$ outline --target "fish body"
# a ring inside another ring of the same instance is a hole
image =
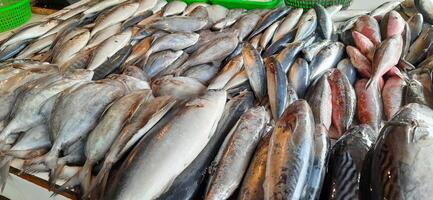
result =
[[[187,16],[174,16],[172,17],[167,17],[161,20],[155,22],[150,25],[151,28],[155,28],[157,29],[175,33],[176,32],[194,32],[203,29],[206,25],[208,21],[204,18],[193,17]]]
[[[268,88],[267,89],[269,101],[273,118],[275,120],[279,119],[279,118],[284,111],[287,105],[287,88],[288,82],[286,74],[279,63],[275,58],[270,57],[265,59],[266,72],[267,78],[267,84]]]
[[[239,41],[244,41],[245,38],[248,37],[253,30],[254,28],[258,23],[261,18],[261,16],[255,13],[249,13],[239,19],[233,26],[234,29],[238,30],[239,34],[238,37]]]
[[[353,30],[357,31],[362,34],[366,36],[368,38],[376,45],[380,44],[382,40],[380,32],[380,27],[378,23],[373,17],[365,15],[358,18],[354,25]]]
[[[285,72],[288,72],[292,66],[293,63],[295,62],[296,58],[300,52],[303,48],[303,46],[304,46],[302,42],[292,42],[294,43],[287,44],[287,45],[276,57],[277,61],[278,60],[282,67]]]
[[[381,126],[383,112],[383,108],[381,95],[380,91],[376,88],[370,88],[366,89],[366,85],[367,81],[366,79],[361,79],[356,82],[355,86],[355,90],[357,97],[357,117],[360,124],[366,124],[371,126],[374,130],[379,131]]]
[[[127,3],[129,4],[124,4],[117,7],[110,12],[105,15],[103,15],[99,18],[96,19],[96,23],[94,28],[93,28],[91,32],[91,36],[93,36],[100,31],[112,25],[116,24],[125,20],[134,14],[137,10],[139,6],[139,3]]]
[[[386,117],[386,120],[391,120],[394,115],[398,112],[403,105],[403,89],[405,84],[403,80],[401,78],[393,76],[389,78],[386,82],[382,91],[383,109],[384,113]]]
[[[333,43],[322,49],[310,64],[311,71],[310,80],[315,80],[320,74],[324,73],[328,69],[336,67],[336,66],[342,57],[344,49],[344,45],[342,43],[336,42],[337,43]]]
[[[256,96],[259,100],[262,100],[266,94],[266,74],[265,67],[264,65],[261,57],[257,50],[249,44],[246,44],[243,49],[242,54],[244,61],[244,67],[247,74],[250,85],[251,85]]]
[[[159,78],[152,82],[152,90],[156,96],[162,96],[169,95],[174,97],[179,100],[184,99],[188,99],[197,96],[203,92],[206,88],[201,82],[193,78],[185,77],[177,76],[179,77],[168,76],[164,76]]]
[[[333,32],[333,23],[332,18],[328,11],[322,5],[318,4],[314,8],[316,12],[318,17],[318,27],[322,38],[330,40]]]
[[[277,41],[296,27],[297,24],[302,15],[303,11],[303,9],[301,8],[290,11],[288,14],[278,27],[272,39],[272,41],[273,43]]]
[[[298,58],[291,67],[288,73],[288,81],[295,89],[298,97],[304,97],[304,95],[308,88],[310,83],[310,75],[311,71],[307,61],[301,58]]]
[[[187,4],[186,3],[182,1],[179,1],[175,0],[177,1],[172,1],[167,4],[164,9],[163,15],[164,17],[169,16],[175,15],[183,13],[187,6]]]
[[[311,107],[316,124],[323,124],[328,131],[331,125],[332,111],[332,93],[330,85],[327,79],[328,75],[327,74],[321,76],[316,82],[312,84],[308,90],[306,95],[306,99]]]
[[[208,87],[208,89],[222,89],[229,82],[231,78],[237,74],[242,68],[244,63],[242,56],[239,56],[235,57],[227,63],[219,73],[211,82]]]
[[[346,59],[348,58],[342,60],[338,63],[337,68],[338,69],[343,73],[344,73],[352,85],[354,85],[356,80],[358,79],[357,74],[358,74],[356,69],[355,68],[352,64],[350,60],[350,59]]]

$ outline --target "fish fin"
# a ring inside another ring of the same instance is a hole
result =
[[[78,172],[73,176],[66,182],[62,185],[54,190],[52,196],[55,195],[59,194],[67,190],[76,186],[80,183],[79,176],[80,172]]]
[[[65,165],[66,164],[57,164],[59,165],[52,169],[50,169],[50,170],[48,182],[49,182],[51,188],[55,188],[56,184],[56,182],[59,178],[59,176]]]
[[[12,159],[12,157],[6,156],[8,157],[4,157],[3,160],[2,165],[0,167],[0,192],[3,192],[6,185],[6,182],[9,176],[9,173],[10,163]]]
[[[91,185],[92,175],[93,162],[91,161],[86,161],[84,165],[80,171],[78,172],[78,176],[79,182],[81,185],[81,186],[83,193],[88,193],[89,190]]]
[[[370,78],[367,83],[365,87],[365,89],[369,89],[371,86],[378,87],[379,87],[378,84],[378,78],[377,78],[374,76]]]
[[[96,189],[98,187],[103,189],[101,190],[104,190],[106,186],[108,178],[108,176],[112,167],[113,163],[109,162],[105,162],[107,163],[104,163],[98,174],[94,180],[95,181],[91,181],[90,187],[88,189],[84,194],[82,197],[84,198],[90,195],[92,191]]]

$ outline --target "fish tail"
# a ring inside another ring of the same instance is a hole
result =
[[[367,83],[365,87],[365,89],[368,89],[372,86],[379,88],[378,82],[379,78],[375,76],[374,76],[370,78]]]
[[[51,188],[55,188],[56,182],[58,180],[61,173],[65,165],[66,164],[59,164],[55,167],[50,169],[49,177],[48,181],[50,185]]]
[[[81,183],[81,186],[83,190],[83,193],[88,193],[89,190],[91,185],[92,171],[93,166],[93,162],[88,160],[89,161],[86,161],[84,165],[81,170],[80,170],[78,174],[79,178],[79,183]]]
[[[68,179],[68,181],[64,183],[64,184],[54,190],[52,196],[55,195],[59,194],[78,185],[80,183],[79,176],[80,172],[77,172],[75,175]]]
[[[10,162],[11,162],[13,158],[9,156],[5,156],[7,157],[3,157],[2,162],[0,166],[0,191],[3,192],[6,185],[6,182],[9,176],[9,174]]]
[[[96,177],[94,181],[92,181],[90,186],[88,190],[86,191],[82,197],[84,198],[89,196],[93,190],[95,190],[98,186],[100,189],[104,189],[106,186],[108,178],[109,173],[112,167],[113,163],[109,162],[105,163],[104,163],[101,169]]]

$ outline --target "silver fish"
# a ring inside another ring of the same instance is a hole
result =
[[[197,96],[204,92],[206,88],[201,82],[193,78],[185,77],[177,76],[179,77],[167,76],[159,78],[152,82],[152,89],[156,97],[157,96],[162,96],[169,95],[175,98],[180,100],[187,99]]]
[[[195,8],[200,7],[208,7],[209,5],[210,4],[199,2],[195,2],[193,3],[189,5],[188,5],[183,14],[183,15],[187,15],[192,12]]]
[[[318,24],[319,32],[324,39],[331,39],[331,36],[333,32],[333,22],[331,16],[328,12],[322,5],[318,4],[316,4],[315,9],[316,12],[318,17]]]
[[[243,57],[239,55],[231,60],[225,65],[221,71],[211,82],[208,87],[208,89],[222,89],[230,80],[233,77],[241,70],[244,64],[244,62]]]
[[[208,6],[206,8],[208,11],[209,17],[209,21],[213,24],[221,20],[226,17],[229,11],[228,9],[220,5],[216,4]]]
[[[420,34],[421,34],[424,20],[423,19],[423,15],[422,15],[419,13],[417,13],[417,14],[413,16],[407,21],[409,25],[411,34],[411,42],[415,41]]]
[[[264,63],[266,67],[267,83],[267,91],[272,114],[274,120],[277,121],[280,117],[284,111],[287,105],[287,92],[288,82],[286,74],[279,63],[274,57],[269,57],[265,59]]]
[[[195,66],[192,67],[188,70],[183,73],[183,76],[187,77],[194,78],[205,84],[206,84],[212,79],[215,77],[219,70],[219,65],[203,64]]]
[[[110,26],[100,31],[92,37],[86,47],[89,48],[99,45],[107,39],[121,31],[121,25],[120,23],[116,23],[116,24]]]
[[[227,16],[219,21],[212,25],[212,29],[215,30],[219,30],[223,29],[232,25],[244,14],[245,10],[243,9],[231,9],[230,11],[229,9]]]
[[[238,30],[239,34],[238,38],[240,42],[241,41],[245,41],[243,40],[252,32],[254,28],[257,24],[261,18],[260,15],[253,13],[249,13],[240,18],[233,26],[234,29]]]
[[[153,12],[154,13],[156,13],[162,10],[162,9],[167,3],[167,1],[165,0],[157,0],[157,2],[155,6],[151,9]]]
[[[272,41],[273,43],[277,41],[296,27],[297,24],[302,15],[304,9],[300,8],[298,9],[297,9],[290,11],[286,17],[281,23],[279,27],[277,29],[273,37]]]
[[[148,81],[149,79],[149,78],[142,69],[139,68],[135,66],[131,65],[124,67],[122,71],[122,74],[136,78],[144,81]]]
[[[183,13],[187,6],[187,4],[185,2],[176,0],[168,3],[164,8],[163,16],[166,17],[166,16],[177,15]]]
[[[294,41],[300,41],[305,39],[311,35],[316,30],[317,24],[317,17],[316,13],[314,9],[310,9],[309,11],[302,16],[298,23],[297,29]]]
[[[170,32],[194,32],[200,30],[204,28],[208,22],[207,19],[185,16],[175,16],[171,17],[167,17],[161,20],[155,22],[149,25],[152,29],[153,28]]]
[[[414,41],[410,47],[408,54],[406,55],[405,60],[415,65],[422,61],[425,58],[427,50],[433,42],[433,28],[429,27],[431,28],[424,29],[416,40]]]
[[[277,21],[267,28],[262,34],[260,38],[260,40],[259,45],[261,49],[266,49],[274,34],[279,25],[280,25],[281,21]]]
[[[156,0],[140,0],[139,3],[139,5],[135,14],[134,15],[136,16],[141,14],[147,11],[150,11],[156,6],[158,1]],[[155,13],[157,12],[153,12],[153,11],[151,12]]]
[[[282,7],[281,7],[273,10],[264,15],[260,21],[258,23],[254,29],[254,30],[249,36],[250,39],[255,36],[259,34],[265,30],[267,28],[273,24],[277,21],[284,17],[290,10],[290,8]]]
[[[266,74],[265,69],[262,58],[261,57],[257,50],[248,43],[243,47],[242,54],[244,61],[245,72],[247,73],[249,82],[253,89],[255,95],[261,102],[266,95],[266,87],[267,89],[266,80]]]
[[[83,13],[85,16],[88,15],[95,13],[97,13],[106,9],[107,8],[117,5],[125,1],[126,0],[109,0],[105,1],[99,2],[87,8]]]
[[[152,54],[149,58],[143,69],[146,73],[146,74],[152,78],[165,69],[179,58],[183,53],[183,51],[178,51],[164,50],[166,51],[162,51]]]
[[[389,1],[382,4],[378,7],[372,11],[371,11],[369,15],[373,17],[381,17],[385,15],[387,13],[394,9],[401,4],[401,1]]]
[[[306,98],[311,107],[316,124],[323,124],[328,131],[331,125],[332,111],[332,94],[330,85],[327,79],[327,75],[322,75],[309,89],[306,94]]]
[[[299,41],[297,42],[295,42],[288,44],[287,45],[281,52],[277,54],[276,58],[280,63],[284,71],[287,73],[290,69],[293,63],[300,52],[303,49],[304,43]]]
[[[365,15],[369,13],[370,12],[369,10],[355,9],[350,9],[346,10],[342,10],[338,12],[332,16],[332,20],[335,22],[341,22],[346,21],[355,17]]]
[[[338,69],[343,73],[344,73],[352,85],[354,85],[354,84],[357,79],[357,72],[353,65],[352,64],[350,60],[350,59],[347,58],[342,60],[338,63],[337,68]]]
[[[230,79],[224,87],[225,90],[227,90],[235,88],[240,86],[245,83],[248,83],[248,76],[245,70],[241,70],[234,76]]]
[[[432,9],[433,11],[432,2],[429,0],[414,0],[416,7],[419,11],[424,17],[425,21],[431,24],[433,24],[433,14]]]
[[[315,80],[317,77],[328,69],[336,67],[336,66],[342,57],[344,52],[344,44],[343,44],[339,42],[335,42],[323,48],[316,56],[310,64],[311,72],[310,80]]]
[[[198,34],[194,33],[173,33],[171,34],[165,35],[157,39],[153,42],[151,46],[148,50],[145,55],[145,61],[147,61],[147,58],[153,53],[154,53],[165,50],[181,50],[191,46],[198,42],[199,36]]]
[[[293,64],[288,72],[288,82],[293,86],[296,91],[298,97],[303,98],[306,91],[309,86],[310,82],[310,75],[311,71],[310,67],[307,62],[303,59],[302,58],[298,58]]]
[[[135,13],[139,6],[139,4],[137,3],[130,3],[128,4],[124,4],[117,7],[111,11],[111,12],[96,19],[96,23],[94,28],[93,28],[91,32],[91,36],[94,36],[95,34],[108,27],[123,21],[130,17],[131,16]]]
[[[47,36],[36,41],[30,44],[18,54],[15,58],[18,59],[22,59],[30,56],[34,54],[39,52],[45,48],[50,46],[54,40],[56,36],[57,35],[54,34]]]
[[[54,63],[61,65],[68,61],[70,58],[78,52],[85,47],[88,42],[90,38],[90,34],[89,30],[79,34],[69,40],[64,42],[58,52],[54,52],[55,54],[52,61]]]

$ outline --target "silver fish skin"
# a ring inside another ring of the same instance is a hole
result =
[[[77,69],[85,69],[90,61],[92,54],[93,50],[91,49],[86,49],[81,51],[76,54],[66,62],[60,66],[59,67],[59,71],[63,72],[72,70]]]
[[[424,16],[425,21],[428,23],[433,24],[433,15],[432,8],[433,10],[432,3],[430,0],[414,0],[416,7],[420,13]]]
[[[198,18],[205,19],[207,22],[205,26],[205,28],[209,27],[211,25],[209,19],[208,21],[209,17],[209,14],[207,8],[202,6],[199,6],[197,7],[191,12],[187,15],[186,16]]]
[[[163,71],[159,74],[158,74],[157,78],[168,75],[172,75],[176,73],[176,71],[182,64],[186,62],[186,61],[189,57],[189,54],[185,53],[187,52],[182,52],[184,53],[173,63]]]
[[[216,4],[208,6],[205,8],[208,10],[209,18],[210,23],[213,24],[225,18],[227,15],[229,11],[228,9],[223,6]]]
[[[153,12],[154,13],[156,13],[162,10],[162,9],[168,2],[165,0],[157,0],[157,2],[155,6],[151,9]]]
[[[6,60],[14,57],[25,48],[27,47],[30,42],[28,41],[21,41],[10,45],[3,49],[0,53],[0,62],[4,62]]]
[[[295,41],[299,41],[303,40],[307,38],[316,30],[317,26],[317,17],[316,13],[314,9],[310,9],[310,10],[303,14],[303,15],[299,21],[298,24],[296,34],[294,40]]]
[[[46,124],[42,124],[32,128],[25,133],[23,135],[12,147],[6,154],[13,157],[18,158],[24,159],[31,158],[41,155],[48,151],[51,146],[51,143],[48,131],[49,131]]]
[[[238,37],[239,41],[244,41],[244,40],[253,30],[256,25],[257,25],[261,18],[261,16],[257,14],[253,13],[249,13],[240,18],[233,26],[233,28],[239,32],[239,36]]]
[[[312,81],[316,79],[320,74],[324,73],[328,69],[336,67],[336,66],[341,59],[343,55],[344,51],[344,44],[343,44],[339,42],[335,42],[327,46],[321,50],[320,51],[310,64],[311,73],[310,80]]]
[[[92,5],[82,13],[85,15],[89,15],[95,13],[97,13],[106,9],[107,8],[114,6],[121,3],[125,1],[126,0],[106,0],[108,1],[104,1],[96,3],[97,4]]]
[[[152,90],[156,96],[164,96],[169,95],[179,100],[189,99],[197,96],[204,92],[207,88],[201,82],[193,78],[177,76],[178,77],[169,76],[165,76],[152,81]]]
[[[192,12],[194,9],[201,6],[201,7],[205,7],[205,8],[211,5],[208,5],[210,4],[199,2],[195,2],[193,3],[189,5],[188,5],[183,14],[185,16]]]
[[[43,122],[43,116],[40,115],[40,110],[44,103],[51,97],[56,95],[64,90],[77,84],[83,84],[87,81],[89,81],[93,74],[91,71],[83,70],[69,75],[69,77],[63,77],[57,74],[40,79],[26,86],[27,88],[23,90],[23,94],[19,96],[14,109],[11,113],[11,118],[7,125],[0,134],[0,141],[4,141],[10,134],[15,134],[22,131],[26,131],[35,126]]]
[[[139,1],[139,5],[137,9],[137,10],[134,15],[135,16],[139,15],[147,11],[150,11],[155,7],[158,1],[156,0],[141,0]],[[153,11],[151,12],[155,13],[157,12],[153,12]]]
[[[221,199],[228,199],[240,184],[244,175],[247,170],[250,159],[251,159],[263,133],[267,121],[265,107],[255,107],[250,109],[242,116],[226,138],[214,162],[214,171],[211,175],[206,191],[205,200]]]
[[[303,98],[306,91],[309,86],[310,82],[310,75],[311,71],[307,61],[301,58],[298,58],[293,64],[290,69],[287,75],[288,77],[288,82],[293,86],[296,91],[298,97]]]
[[[338,69],[343,73],[344,73],[352,85],[354,85],[356,80],[357,80],[357,72],[353,65],[352,64],[350,60],[351,59],[345,58],[347,59],[342,59],[337,65],[337,69]]]
[[[264,64],[262,59],[259,53],[258,52],[251,44],[247,43],[244,47],[242,51],[242,56],[244,60],[244,64],[245,72],[247,73],[249,82],[253,90],[255,95],[258,99],[260,102],[266,95],[266,87],[267,89],[266,80],[266,73]]]
[[[282,18],[287,15],[287,13],[292,9],[284,7],[280,7],[273,10],[272,10],[263,16],[262,18],[255,27],[253,31],[249,36],[249,39],[261,33],[267,28]]]
[[[185,16],[174,16],[172,17],[167,17],[153,23],[149,25],[152,29],[153,28],[170,32],[174,33],[177,32],[189,32],[189,33],[193,32],[198,31],[204,28],[208,22],[207,19]]]
[[[87,136],[96,125],[98,120],[108,105],[125,94],[125,87],[119,81],[113,80],[107,80],[105,81],[98,81],[85,84],[71,91],[61,95],[54,109],[50,120],[49,127],[55,135],[58,135],[50,151],[45,158],[45,162],[50,169],[54,169],[56,167],[59,154],[62,149],[71,144]],[[78,108],[87,112],[76,112]],[[85,123],[81,120],[85,119]]]
[[[328,136],[328,132],[326,128],[321,124],[316,124],[315,128],[314,139],[314,158],[313,165],[312,169],[310,173],[308,182],[305,188],[306,199],[310,199],[315,200],[319,199],[326,173],[330,148],[330,140]]]
[[[289,12],[287,16],[285,18],[281,23],[277,29],[272,39],[272,43],[276,42],[277,41],[283,37],[286,34],[293,30],[296,26],[302,15],[304,9],[300,8],[299,9],[295,9]]]
[[[228,62],[219,73],[211,82],[208,87],[208,89],[223,89],[224,87],[230,80],[233,77],[243,68],[244,61],[242,56],[238,55]]]
[[[338,12],[332,16],[332,20],[335,22],[342,22],[346,21],[355,17],[357,17],[368,14],[370,12],[369,10],[355,9],[350,9],[346,10],[342,10]]]
[[[96,23],[94,27],[91,32],[91,36],[93,36],[100,31],[110,26],[118,23],[123,21],[127,19],[135,13],[139,6],[139,4],[137,3],[128,3],[126,4],[120,5],[115,8],[109,13],[105,15],[102,15],[96,19]]]
[[[76,23],[79,23],[79,19],[77,18],[72,18],[65,21],[63,21],[43,35],[39,37],[42,38],[49,36],[55,35],[60,32],[66,27],[70,26]]]
[[[333,22],[331,16],[328,12],[322,5],[318,4],[316,4],[314,8],[317,14],[318,18],[318,25],[319,31],[323,39],[327,39],[327,40],[331,39],[331,36],[333,32]]]
[[[240,190],[238,199],[242,200],[257,199],[264,199],[264,191],[262,186],[265,179],[266,165],[268,154],[269,146],[272,130],[262,137],[262,138],[257,146],[253,157],[243,180]]]
[[[171,33],[173,34],[168,34],[156,39],[148,50],[145,55],[145,58],[147,58],[153,53],[154,53],[165,50],[181,50],[191,46],[197,43],[199,39],[199,35],[195,33]]]
[[[265,59],[264,63],[266,67],[267,83],[267,91],[273,119],[276,121],[278,120],[284,111],[287,105],[287,92],[288,82],[286,74],[279,63],[274,57],[269,57]]]
[[[266,49],[274,34],[279,25],[280,25],[281,21],[276,21],[264,31],[261,35],[259,43],[259,47],[262,49]]]
[[[410,47],[409,51],[405,58],[405,60],[415,65],[422,61],[425,58],[427,50],[433,42],[433,28],[429,27],[431,28],[424,29],[419,36],[412,44]]]
[[[189,165],[204,148],[215,130],[223,112],[226,101],[226,93],[223,91],[209,91],[200,97],[194,99],[187,103],[185,108],[160,130],[149,136],[140,142],[128,159],[133,162],[124,163],[121,168],[117,183],[114,190],[110,190],[107,195],[113,199],[131,199],[140,198],[151,199],[156,198],[168,188],[173,180]],[[193,126],[186,125],[192,121],[195,121]],[[152,165],[142,163],[156,163]],[[148,190],[141,190],[144,186]],[[132,172],[135,176],[129,176]],[[179,156],[181,155],[190,155],[188,156]]]
[[[121,28],[121,23],[117,23],[115,24],[110,26],[100,31],[96,34],[92,36],[92,37],[86,46],[86,48],[91,48],[96,46],[100,44],[112,36],[120,32]]]
[[[321,40],[323,41],[316,42],[302,49],[303,54],[305,59],[310,62],[314,60],[314,59],[320,51],[321,50],[327,46],[333,43],[332,42],[331,40]]]
[[[226,37],[220,38],[206,44],[198,49],[193,53],[191,55],[188,60],[179,67],[176,74],[180,74],[191,67],[197,65],[222,60],[226,57],[232,52],[234,51],[237,46],[239,41],[238,41],[237,37],[233,36],[228,36]]]
[[[235,88],[240,86],[246,83],[249,85],[248,80],[248,76],[245,70],[242,70],[240,71],[230,79],[224,87],[223,89],[227,90]]]
[[[207,85],[208,82],[215,77],[219,70],[219,66],[218,65],[206,64],[203,64],[195,66],[192,67],[188,70],[183,73],[183,77],[184,76],[196,79],[200,81],[202,83],[206,85]]]
[[[227,16],[219,21],[212,25],[212,29],[215,30],[221,30],[232,25],[237,22],[238,19],[244,14],[245,10],[243,9],[231,9],[230,11],[229,9]]]
[[[419,13],[417,13],[417,14],[413,16],[407,21],[409,25],[411,32],[411,42],[415,41],[421,33],[422,31],[424,19],[423,21],[423,15]]]
[[[148,37],[141,40],[141,41],[135,44],[134,45],[132,51],[130,55],[126,60],[124,65],[134,65],[141,61],[143,55],[145,55],[145,54],[151,46],[152,41],[152,37]]]
[[[105,78],[111,74],[117,72],[120,67],[126,60],[132,51],[132,46],[130,45],[126,45],[107,60],[95,69],[94,72],[93,80],[97,80]]]
[[[66,20],[71,19],[71,18],[76,16],[82,13],[86,10],[87,10],[88,7],[85,5],[81,6],[80,6],[70,10],[66,13],[62,14],[63,15],[56,17],[60,20]]]
[[[268,160],[266,166],[266,173],[264,185],[264,199],[278,199],[283,197],[289,199],[301,199],[303,196],[303,191],[308,179],[308,174],[313,163],[313,154],[314,146],[313,144],[315,128],[313,115],[307,102],[303,100],[297,100],[288,107],[278,122],[271,137],[268,153]]]
[[[138,79],[137,78],[122,74],[112,74],[108,76],[107,76],[105,80],[112,80],[119,81],[126,87],[126,91],[129,92],[135,91],[137,90],[141,90],[145,89],[150,90],[150,86],[148,82]]]
[[[369,15],[373,17],[381,17],[385,15],[387,13],[393,10],[398,6],[400,5],[402,1],[389,1],[382,4],[378,7],[372,11],[371,11]]]
[[[142,69],[132,65],[128,66],[127,66],[122,69],[122,74],[136,78],[143,81],[149,81],[149,77],[146,74]]]
[[[300,41],[296,42],[295,42],[288,44],[287,45],[276,57],[276,58],[280,63],[283,69],[286,73],[289,71],[293,63],[295,62],[296,58],[301,51],[304,47],[304,43]]]
[[[332,111],[332,95],[331,88],[327,79],[327,74],[325,74],[316,81],[307,91],[306,98],[311,107],[316,124],[323,124],[328,131],[331,125]]]
[[[168,3],[164,8],[163,15],[161,16],[165,17],[169,16],[176,15],[183,13],[187,6],[186,2],[180,1],[175,0]]]
[[[328,12],[331,17],[335,14],[342,10],[343,6],[340,4],[336,5],[334,5],[326,7],[327,12]]]
[[[90,31],[86,31],[78,35],[63,43],[61,49],[59,49],[59,52],[55,52],[55,56],[53,58],[52,62],[56,64],[61,65],[68,61],[71,57],[77,53],[86,46],[90,38]]]
[[[152,78],[158,74],[165,69],[179,58],[183,53],[183,51],[178,51],[164,50],[166,51],[161,51],[153,54],[151,55],[143,68],[143,69],[148,76]]]
[[[185,50],[188,53],[193,53],[197,50],[203,46],[212,42],[219,39],[227,37],[237,37],[238,35],[238,31],[235,29],[229,28],[231,29],[226,29],[222,30],[219,32],[213,32],[209,30],[204,30],[200,31],[199,36],[200,34],[199,39],[197,43],[190,47]]]
[[[53,34],[48,36],[47,36],[40,39],[30,44],[18,54],[15,58],[18,59],[22,59],[30,56],[34,54],[39,52],[45,48],[51,45],[51,44],[54,40],[56,36],[57,35]]]

